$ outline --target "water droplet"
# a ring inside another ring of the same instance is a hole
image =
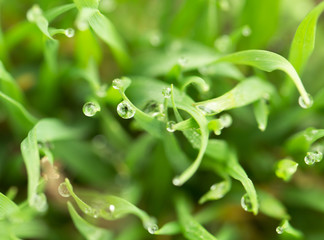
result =
[[[37,5],[33,5],[33,7],[28,10],[26,16],[28,21],[33,22],[35,22],[36,21],[38,17],[42,16],[42,9],[36,4]]]
[[[75,32],[76,31],[72,28],[69,28],[64,31],[65,35],[69,38],[72,38],[74,36]]]
[[[122,85],[122,80],[118,78],[116,79],[114,79],[112,83],[112,86],[113,88],[118,90],[121,89],[123,84]]]
[[[65,182],[63,182],[59,185],[58,190],[59,194],[63,197],[70,197],[70,193]]]
[[[301,107],[306,109],[311,107],[313,104],[313,99],[311,95],[309,94],[308,93],[308,98],[305,102],[305,100],[301,95],[298,100],[299,104]]]
[[[247,25],[245,25],[242,29],[242,35],[245,37],[247,37],[251,35],[251,28]]]
[[[92,102],[88,102],[86,103],[85,103],[83,107],[83,111],[84,115],[90,117],[94,116],[97,112],[101,110],[99,104]]]
[[[201,112],[205,115],[209,115],[215,113],[212,109],[207,106],[202,105],[198,105],[197,108],[201,111],[203,111]]]
[[[223,127],[227,128],[227,127],[231,126],[232,122],[232,118],[231,115],[227,114],[224,114],[220,116],[219,119],[219,120]]]
[[[247,193],[243,195],[241,199],[241,205],[244,210],[248,212],[252,212],[253,208],[252,210],[252,204],[250,198]]]
[[[103,98],[107,96],[107,85],[105,84],[101,86],[100,87],[96,92],[96,95],[101,98]]]
[[[180,186],[181,184],[180,179],[178,177],[174,177],[176,178],[173,178],[172,183],[176,186]]]
[[[155,224],[151,224],[153,225],[150,225],[147,229],[150,234],[154,234],[158,229],[158,226]]]
[[[93,210],[92,209],[91,207],[87,206],[86,206],[84,210],[85,214],[91,215]]]
[[[114,0],[101,0],[100,3],[100,9],[107,12],[112,12],[116,9],[117,5],[116,1]]]
[[[174,126],[176,123],[177,122],[172,121],[168,121],[166,125],[166,128],[168,132],[174,132],[175,131]]]
[[[154,117],[158,115],[163,114],[163,104],[161,104],[154,100],[152,100],[148,102],[145,106],[143,111],[148,114]]]
[[[98,209],[93,209],[92,211],[92,215],[94,218],[98,218],[100,213],[100,210]]]
[[[219,38],[215,40],[214,45],[216,49],[220,52],[226,52],[230,47],[232,43],[232,42],[231,38],[227,35],[224,35]]]
[[[115,206],[112,204],[110,204],[108,208],[110,213],[113,213],[115,210]]]
[[[165,99],[166,98],[170,98],[171,96],[171,88],[167,87],[169,88],[164,88],[162,91],[162,93]]]
[[[276,229],[277,234],[283,234],[285,230],[282,226],[278,226]]]
[[[151,34],[151,35],[149,39],[150,43],[153,47],[156,47],[160,45],[161,43],[161,37],[159,33],[155,33]]]
[[[187,65],[188,63],[188,59],[182,56],[182,58],[181,56],[178,60],[179,65],[183,67]]]
[[[41,193],[43,194],[35,194],[31,199],[31,203],[30,205],[34,207],[37,211],[41,212],[45,212],[46,211],[48,206],[47,204],[47,200],[45,194]]]
[[[136,111],[130,104],[127,100],[125,100],[120,103],[119,103],[117,107],[117,111],[118,115],[124,119],[128,119],[132,118],[135,114]]]
[[[320,162],[322,160],[323,156],[322,152],[318,151],[314,151],[316,152],[307,152],[306,156],[305,156],[304,160],[307,165],[312,165],[316,162]]]

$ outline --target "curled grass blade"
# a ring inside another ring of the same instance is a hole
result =
[[[260,69],[267,72],[271,72],[275,70],[280,70],[286,73],[291,79],[294,83],[304,101],[307,105],[311,105],[311,100],[307,93],[299,76],[295,69],[288,60],[281,56],[275,53],[263,50],[245,50],[247,51],[242,51],[227,55],[222,57],[214,62],[231,62],[236,64],[240,64],[252,66]]]
[[[112,233],[107,230],[94,226],[85,220],[79,215],[70,202],[67,203],[69,212],[74,223],[74,224],[81,234],[88,240],[108,240],[113,239]]]

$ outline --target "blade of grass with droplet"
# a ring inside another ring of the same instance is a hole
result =
[[[251,77],[241,82],[235,87],[221,96],[216,98],[196,103],[195,104],[196,107],[201,110],[207,115],[213,115],[229,109],[241,107],[247,105],[260,99],[267,95],[272,94],[274,90],[272,85],[256,77]]]
[[[39,155],[37,141],[36,130],[34,127],[28,134],[28,136],[22,141],[21,146],[21,150],[24,162],[27,170],[28,184],[28,201],[30,206],[31,206],[35,203],[33,203],[33,199],[37,194],[37,189],[39,184],[40,178],[40,159]]]
[[[177,214],[181,228],[183,234],[186,239],[191,240],[203,239],[206,240],[216,240],[216,238],[211,234],[201,225],[190,215],[188,208],[188,204],[187,204],[185,199],[181,197],[182,198],[178,197],[175,202],[176,206]]]
[[[223,198],[226,193],[230,191],[231,187],[231,179],[228,177],[223,181],[213,185],[210,190],[206,193],[199,199],[199,203],[202,204],[208,201],[218,200],[219,199]]]
[[[120,65],[125,69],[129,68],[130,61],[124,42],[118,33],[115,27],[108,18],[105,17],[98,9],[98,2],[91,0],[73,0],[79,10],[82,11],[82,9],[87,8],[91,9],[91,13],[88,16],[87,21],[96,34],[110,47],[115,57]]]
[[[252,206],[252,212],[256,215],[258,212],[259,205],[258,203],[257,194],[254,186],[253,183],[239,163],[236,155],[232,150],[229,155],[228,158],[226,165],[226,170],[229,175],[233,178],[241,182],[247,193],[250,199]]]
[[[154,220],[145,212],[129,202],[119,197],[97,193],[92,194],[88,193],[87,195],[92,198],[98,204],[99,208],[97,210],[98,216],[108,220],[112,220],[124,217],[125,215],[132,214],[138,217],[142,221],[143,225],[147,229],[155,225]],[[71,195],[74,199],[79,207],[82,211],[93,216],[93,207],[86,203],[80,198],[76,195],[70,182],[66,177],[65,181],[67,188]],[[114,206],[113,210],[109,209],[110,206]]]
[[[79,215],[70,202],[67,203],[68,209],[74,224],[81,234],[88,240],[92,240],[96,239],[101,240],[108,240],[113,239],[113,237],[112,233],[105,229],[100,228],[92,225],[85,220]]]
[[[321,129],[309,128],[305,130],[295,134],[286,142],[286,148],[289,152],[294,153],[303,153],[303,154],[307,152],[312,144],[319,139],[323,137],[324,137],[324,129]]]
[[[271,72],[275,70],[280,70],[286,73],[291,79],[294,83],[304,101],[306,105],[310,105],[311,101],[304,87],[302,82],[293,66],[292,66],[290,62],[283,57],[275,53],[263,50],[245,50],[247,51],[242,51],[227,55],[222,57],[214,62],[231,62],[236,64],[240,64],[252,66],[260,69],[267,72]]]
[[[267,125],[268,118],[269,112],[269,108],[265,99],[263,98],[262,98],[254,104],[254,114],[260,130],[263,131],[266,129]]]
[[[174,184],[179,186],[186,182],[197,170],[201,162],[207,146],[209,133],[207,120],[203,114],[197,109],[193,105],[193,100],[184,93],[176,89],[174,91],[174,99],[176,107],[186,112],[193,117],[193,118],[197,123],[200,129],[201,133],[192,134],[192,131],[188,137],[195,149],[196,148],[199,149],[198,156],[190,166],[179,176],[174,179]],[[142,78],[134,78],[134,84],[130,86],[131,92],[136,93],[136,95],[130,94],[133,96],[132,99],[137,97],[136,102],[137,100],[139,103],[139,105],[144,105],[144,103],[150,100],[155,99],[159,100],[159,92],[162,97],[161,91],[164,87],[168,87],[168,85],[158,82],[154,79]],[[135,119],[140,117],[149,125],[147,125],[152,133],[154,130],[157,137],[161,137],[166,131],[165,123],[157,120],[146,114],[141,111],[136,111]],[[123,99],[128,99],[124,93],[123,95]],[[150,129],[155,126],[152,123],[156,124],[155,129]],[[140,100],[138,97],[140,95]],[[140,125],[142,123],[139,121]]]

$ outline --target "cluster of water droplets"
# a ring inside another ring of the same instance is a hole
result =
[[[250,198],[247,193],[243,195],[241,199],[241,205],[244,210],[248,212],[252,212],[253,210],[252,206],[252,202],[251,202]]]
[[[85,116],[90,117],[94,116],[95,114],[101,110],[100,105],[98,103],[94,102],[88,102],[83,105],[83,109],[82,109]]]
[[[316,163],[321,162],[323,158],[323,153],[321,151],[317,150],[318,151],[308,152],[307,153],[304,159],[304,160],[307,165],[312,165]]]

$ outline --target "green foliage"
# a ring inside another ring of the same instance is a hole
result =
[[[238,239],[322,239],[324,232],[322,227],[323,215],[322,161],[324,148],[323,102],[324,94],[322,79],[322,51],[314,51],[316,38],[322,41],[324,34],[320,17],[324,9],[324,1],[315,6],[312,0],[297,1],[293,5],[286,0],[261,1],[255,0],[170,0],[160,1],[138,0],[82,0],[49,2],[44,0],[20,2],[14,0],[0,4],[0,239],[100,239],[104,240],[179,239],[233,240]],[[306,6],[313,6],[308,15]],[[294,96],[297,89],[301,97]]]

